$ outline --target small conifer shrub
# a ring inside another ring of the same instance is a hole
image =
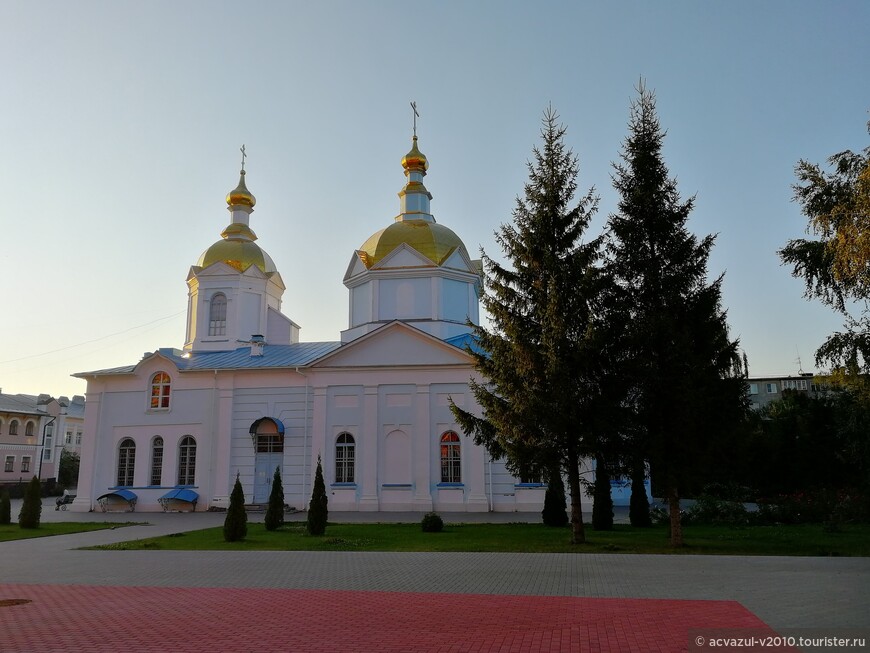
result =
[[[41,483],[37,477],[34,475],[25,490],[22,507],[19,516],[19,527],[25,529],[39,529],[40,523],[42,506],[41,499]]]
[[[11,524],[11,499],[8,490],[3,489],[0,495],[0,525],[7,525]]]
[[[430,512],[425,514],[421,521],[421,527],[423,532],[428,532],[433,533],[442,532],[444,526],[443,519],[435,512]]]
[[[247,534],[247,516],[245,508],[245,499],[244,494],[238,473],[230,498],[230,503],[227,512],[223,529],[224,539],[228,542],[243,541]]]
[[[284,495],[280,467],[276,467],[273,478],[270,496],[264,522],[266,530],[271,531],[275,531],[284,524]]]
[[[324,534],[326,529],[328,517],[328,502],[322,470],[321,458],[318,456],[313,490],[307,517],[307,531],[309,535],[314,535],[319,536]]]

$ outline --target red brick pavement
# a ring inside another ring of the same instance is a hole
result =
[[[688,651],[691,629],[746,628],[771,633],[764,623],[737,602],[498,595],[481,595],[352,591],[213,588],[118,587],[0,584],[0,650],[4,653],[87,651],[93,653],[128,651],[137,653],[176,652],[373,652],[490,653],[639,651],[643,653]],[[2,606],[10,599],[29,599],[29,603]]]

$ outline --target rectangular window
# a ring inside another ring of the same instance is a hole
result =
[[[76,445],[81,445],[82,436],[82,432],[81,431],[77,431],[76,433],[75,442]]]
[[[21,469],[22,472],[28,472],[30,471],[30,467],[31,457],[29,456],[23,456],[22,458]]]
[[[6,456],[5,460],[5,464],[4,471],[6,472],[10,472],[14,471],[14,456]]]
[[[66,445],[71,445],[72,443],[72,431],[67,431],[65,435],[65,439],[64,441]]]
[[[776,394],[777,392],[777,385],[774,383],[767,383],[766,386],[766,392],[769,394]]]
[[[750,383],[749,386],[749,391],[750,395],[757,395],[758,393],[758,384],[756,383]]]
[[[52,461],[52,455],[53,441],[52,435],[47,429],[45,437],[43,455],[43,461]]]

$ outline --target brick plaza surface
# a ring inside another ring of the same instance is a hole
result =
[[[125,651],[144,653],[169,651],[200,652],[242,651],[357,652],[451,652],[502,653],[636,651],[645,653],[689,651],[690,631],[697,629],[750,628],[757,633],[772,633],[763,622],[735,601],[695,601],[656,599],[617,599],[572,597],[245,588],[185,588],[0,584],[0,606],[10,599],[25,599],[32,602],[0,607],[0,649],[5,653],[37,653],[86,651],[94,653]]]

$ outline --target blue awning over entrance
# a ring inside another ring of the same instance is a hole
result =
[[[274,423],[277,429],[277,431],[280,435],[284,435],[285,431],[285,428],[283,424],[279,419],[271,417],[265,417],[257,420],[252,424],[250,428],[249,433],[253,434],[257,433],[259,425],[264,421],[270,421]]]

